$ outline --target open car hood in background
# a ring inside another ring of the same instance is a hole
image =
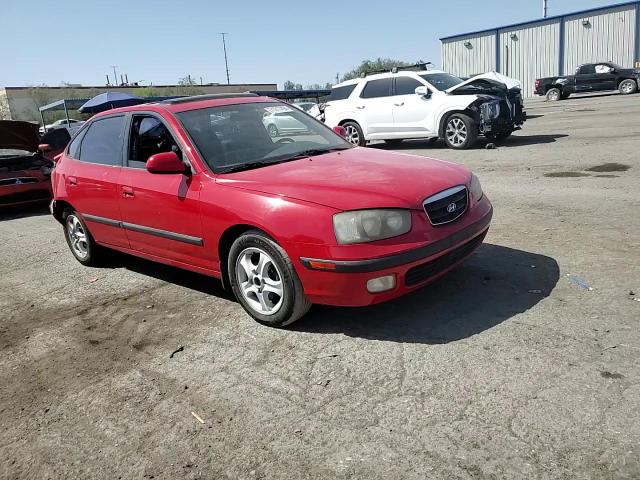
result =
[[[38,125],[33,123],[22,121],[4,120],[0,120],[0,149],[7,149],[24,150],[34,152],[38,151],[39,140]]]
[[[463,87],[475,84],[481,87],[487,83],[503,87],[509,90],[513,88],[521,88],[521,82],[515,79],[506,76],[496,72],[490,72],[475,76],[465,81],[446,90],[446,93],[451,93]]]

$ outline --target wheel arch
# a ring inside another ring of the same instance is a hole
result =
[[[475,116],[473,111],[469,108],[462,109],[450,110],[443,113],[440,118],[438,130],[438,136],[440,139],[444,138],[445,128],[446,128],[446,124],[449,118],[450,117],[455,114],[463,114],[468,116],[475,120]]]
[[[52,214],[59,223],[63,224],[63,215],[65,210],[75,210],[71,204],[64,200],[56,200],[53,204],[52,210]]]
[[[218,256],[220,268],[220,278],[225,289],[226,290],[230,290],[229,272],[227,266],[229,253],[235,240],[248,231],[257,230],[263,233],[275,242],[279,244],[279,242],[268,232],[265,229],[255,225],[247,224],[243,224],[230,225],[222,234],[218,242]]]

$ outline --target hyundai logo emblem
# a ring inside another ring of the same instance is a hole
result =
[[[456,203],[449,203],[451,204],[447,205],[447,212],[449,213],[453,213],[456,209],[457,208]]]

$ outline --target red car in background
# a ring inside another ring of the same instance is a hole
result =
[[[54,196],[50,211],[62,224],[71,251],[79,262],[92,266],[106,247],[220,278],[254,319],[270,326],[285,326],[304,315],[312,303],[346,306],[364,306],[390,300],[428,284],[458,264],[480,245],[489,227],[493,209],[476,176],[463,166],[433,159],[353,146],[339,135],[301,110],[269,98],[243,94],[193,97],[112,110],[96,115],[86,123],[61,156],[52,177]],[[305,131],[294,136],[270,135],[263,122],[264,116],[285,113],[305,126]]]
[[[54,164],[52,160],[44,157],[39,150],[39,139],[38,125],[29,122],[5,120],[0,120],[0,208],[46,201],[51,198],[51,187],[50,176]]]

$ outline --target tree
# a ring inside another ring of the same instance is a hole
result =
[[[183,77],[178,80],[178,85],[183,86],[193,86],[198,84],[196,82],[191,75],[187,75],[186,77]]]
[[[372,71],[385,70],[390,71],[392,68],[397,67],[410,65],[410,63],[405,61],[379,57],[373,61],[368,59],[361,62],[359,66],[348,72],[343,75],[342,80],[343,81],[359,77],[364,73],[365,74]]]

